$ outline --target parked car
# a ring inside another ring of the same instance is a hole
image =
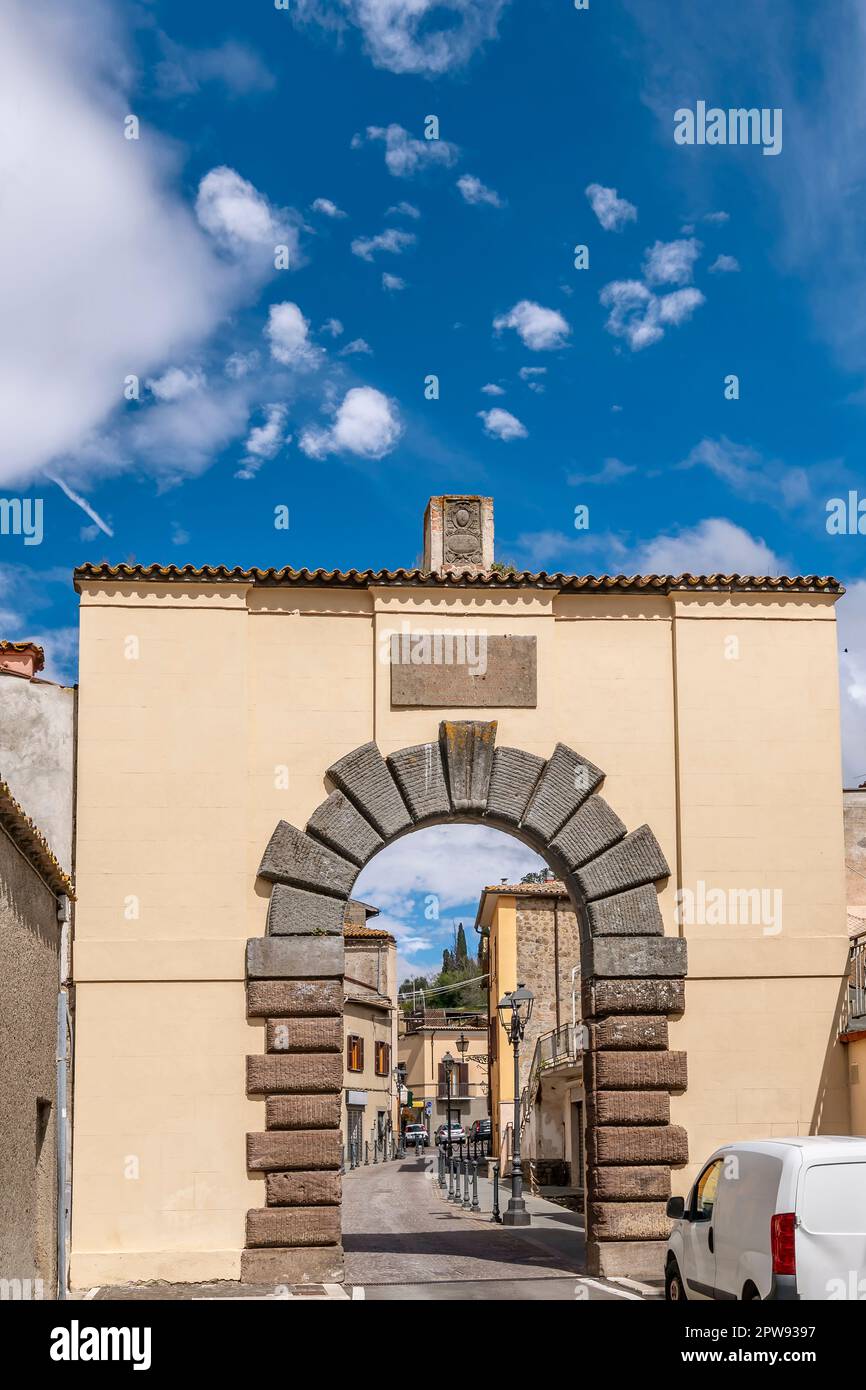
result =
[[[469,1138],[473,1141],[485,1141],[489,1139],[491,1134],[491,1122],[490,1118],[482,1118],[474,1121],[471,1126],[469,1132]]]
[[[672,1197],[666,1211],[675,1223],[667,1244],[665,1277],[668,1300],[825,1300],[861,1298],[866,1287],[866,1138],[813,1136],[728,1144],[715,1152],[703,1167],[687,1198]]]
[[[417,1142],[425,1148],[428,1143],[428,1132],[425,1125],[417,1123],[407,1124],[404,1133],[404,1140],[406,1148],[414,1148]]]
[[[460,1123],[452,1121],[450,1140],[452,1147],[467,1138],[464,1128]],[[438,1127],[436,1134],[436,1143],[439,1145],[444,1145],[448,1143],[448,1137],[447,1133],[448,1127],[447,1123],[444,1123]]]

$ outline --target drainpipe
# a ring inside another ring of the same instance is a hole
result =
[[[56,1298],[62,1301],[67,1299],[67,1262],[69,1209],[67,1187],[68,1141],[68,1115],[67,1100],[69,1041],[71,1037],[67,990],[70,906],[68,897],[62,895],[58,900],[57,915],[61,930],[57,1008],[55,1120],[56,1150]]]
[[[580,964],[572,968],[571,975],[572,1026],[573,1032],[576,1026],[576,1012],[575,989],[575,976],[580,970]]]

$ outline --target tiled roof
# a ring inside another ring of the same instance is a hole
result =
[[[63,869],[40,831],[13,796],[5,781],[0,780],[0,823],[23,854],[38,871],[54,893],[63,894],[74,900],[75,896],[72,881]]]
[[[25,652],[32,651],[37,653],[33,668],[34,672],[38,672],[44,668],[44,651],[42,647],[31,641],[14,641],[0,640],[0,652],[12,651],[17,652]]]
[[[264,569],[220,566],[137,565],[84,564],[74,570],[74,586],[90,581],[241,583],[266,586],[335,587],[362,589],[372,586],[415,584],[431,587],[508,588],[527,586],[571,592],[669,592],[698,590],[844,594],[844,587],[831,576],[744,576],[735,574],[627,575],[579,576],[570,574],[508,570],[493,570],[470,573],[399,568],[395,570],[335,570],[282,567]]]
[[[347,939],[378,939],[394,943],[395,938],[385,930],[371,928],[357,924],[345,922],[344,934]]]
[[[546,895],[568,897],[567,891],[563,882],[555,879],[539,883],[498,884],[485,886],[482,893],[495,893],[507,895],[544,896]]]

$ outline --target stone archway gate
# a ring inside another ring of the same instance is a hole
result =
[[[495,747],[496,722],[442,722],[438,739],[384,756],[369,742],[341,758],[325,774],[332,790],[301,831],[283,820],[276,826],[258,871],[272,886],[265,936],[247,941],[247,1016],[266,1020],[266,1052],[247,1058],[247,1093],[266,1098],[266,1130],[247,1137],[247,1166],[265,1175],[266,1207],[249,1211],[241,1278],[248,1282],[323,1282],[342,1279],[340,1184],[344,909],[362,866],[388,843],[418,828],[444,822],[481,822],[516,836],[542,855],[566,885],[580,923],[582,1006],[590,1043],[584,1066],[587,1097],[587,1247],[590,1272],[610,1274],[660,1270],[659,1245],[669,1234],[664,1202],[670,1194],[670,1168],[688,1161],[686,1132],[670,1122],[670,1093],[686,1088],[686,1054],[668,1050],[668,1017],[683,1011],[686,941],[665,935],[654,885],[671,873],[654,835],[646,824],[630,832],[598,792],[605,774],[562,742],[547,760],[513,747]]]

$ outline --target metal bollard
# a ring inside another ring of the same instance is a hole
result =
[[[445,1157],[444,1152],[440,1146],[438,1157],[438,1168],[439,1176],[438,1178],[440,1190],[444,1190],[446,1186],[445,1167]]]
[[[491,1221],[501,1223],[501,1216],[499,1206],[499,1161],[493,1160],[490,1165],[492,1169],[493,1191],[493,1208],[491,1217]]]
[[[472,1199],[470,1209],[472,1213],[478,1213],[481,1211],[478,1196],[478,1165],[476,1161],[472,1167]]]
[[[462,1207],[467,1210],[471,1208],[470,1195],[470,1160],[467,1158],[464,1162],[464,1189]]]
[[[453,1156],[449,1161],[450,1176],[449,1183],[449,1200],[453,1202],[459,1199],[459,1176],[457,1168],[457,1160]]]
[[[373,1165],[377,1164],[378,1160],[378,1142],[374,1137],[373,1144]]]
[[[447,1200],[453,1200],[453,1165],[451,1162],[447,1162],[446,1167],[447,1167],[448,1189]]]

